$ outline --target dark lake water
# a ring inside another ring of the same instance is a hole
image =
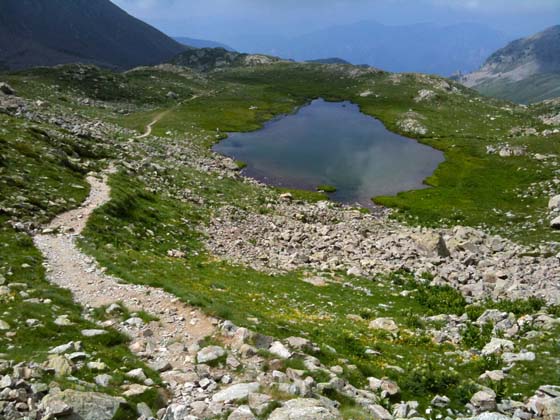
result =
[[[443,153],[432,148],[388,131],[381,122],[360,112],[358,106],[349,102],[332,103],[319,99],[300,109],[295,113],[267,123],[261,130],[247,133],[231,133],[229,137],[215,146],[215,151],[246,163],[244,174],[271,185],[292,188],[314,190],[320,185],[332,185],[338,190],[329,196],[334,200],[346,203],[358,203],[371,207],[371,198],[380,195],[393,195],[399,192],[427,187],[422,183],[444,160]]]

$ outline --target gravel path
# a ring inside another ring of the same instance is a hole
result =
[[[44,256],[49,281],[72,292],[75,300],[83,306],[96,307],[121,302],[131,311],[143,310],[159,319],[143,325],[118,324],[114,326],[132,337],[131,349],[151,360],[165,360],[177,369],[193,369],[193,360],[186,356],[185,349],[214,332],[217,321],[206,316],[198,310],[184,304],[173,295],[156,288],[126,284],[114,277],[105,274],[97,265],[94,259],[83,254],[76,246],[76,238],[83,230],[89,217],[95,209],[109,201],[110,197],[110,189],[107,183],[107,173],[102,178],[88,177],[91,188],[90,195],[81,207],[58,216],[47,226],[44,232],[56,231],[56,233],[36,235],[33,240]]]

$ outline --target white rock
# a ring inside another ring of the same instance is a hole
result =
[[[512,341],[493,337],[490,342],[486,344],[482,350],[482,355],[486,356],[506,351],[514,351],[514,344]]]
[[[318,400],[312,399],[294,399],[286,402],[283,407],[281,407],[273,411],[268,420],[340,420],[341,418],[339,411],[332,407],[328,407]]]
[[[216,360],[222,357],[226,354],[225,350],[219,346],[208,346],[198,351],[197,356],[197,362],[201,364],[211,362]]]
[[[276,341],[274,342],[273,342],[269,349],[270,353],[274,354],[276,356],[285,359],[291,358],[292,354],[281,342],[277,341]]]
[[[370,330],[371,329],[377,329],[384,330],[389,332],[394,333],[398,332],[399,328],[398,326],[392,318],[378,318],[376,319],[371,321],[369,325]]]
[[[233,385],[220,391],[213,396],[212,399],[213,402],[218,402],[235,401],[247,398],[249,394],[254,393],[258,391],[260,387],[259,383],[255,382],[250,383],[242,383]]]
[[[245,405],[242,405],[236,409],[228,416],[228,420],[256,420],[255,416],[252,412],[249,406]]]

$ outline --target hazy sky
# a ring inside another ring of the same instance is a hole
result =
[[[296,35],[337,24],[366,20],[372,20],[392,25],[432,22],[447,24],[469,21],[483,23],[502,31],[513,37],[520,37],[560,23],[560,0],[112,0],[133,15],[144,20],[171,35],[204,38],[228,43],[241,33],[246,35],[275,36],[285,36]]]

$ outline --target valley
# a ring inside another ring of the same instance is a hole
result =
[[[484,97],[454,82],[434,76],[389,73],[370,68],[268,60],[266,56],[247,56],[240,62],[205,73],[169,63],[117,73],[82,64],[35,69],[1,75],[13,92],[0,94],[0,212],[2,243],[0,265],[1,318],[0,351],[1,396],[22,389],[33,404],[1,397],[0,412],[10,420],[23,412],[62,417],[96,394],[108,409],[97,418],[162,418],[169,420],[204,418],[306,418],[315,419],[470,418],[481,413],[499,411],[497,419],[525,416],[552,420],[557,412],[559,377],[560,290],[559,233],[552,225],[560,210],[551,198],[560,195],[558,173],[559,105],[554,101],[527,107]],[[240,174],[239,163],[211,151],[228,133],[255,131],[277,116],[290,113],[319,97],[329,101],[352,101],[364,113],[379,119],[389,130],[444,152],[445,160],[426,181],[430,188],[374,198],[385,209],[377,214],[329,201],[326,193],[270,187]],[[66,277],[59,265],[65,255],[78,262]],[[72,251],[61,256],[59,242]],[[64,288],[71,289],[80,306]],[[61,214],[73,217],[51,220]]]

